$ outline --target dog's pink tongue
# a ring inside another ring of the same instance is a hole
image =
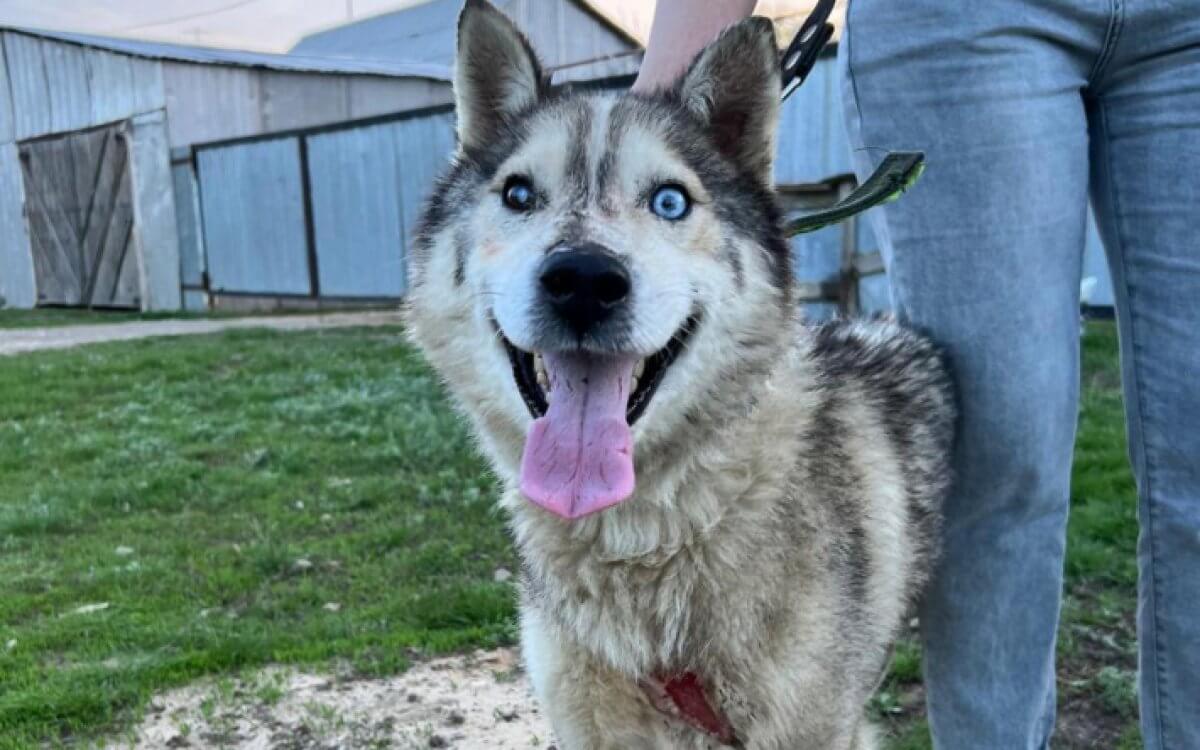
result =
[[[526,442],[521,466],[520,489],[532,502],[564,518],[573,519],[605,509],[628,498],[634,490],[634,475],[631,431],[626,419],[626,410],[636,358],[602,357],[573,354],[545,354],[544,361],[551,387],[548,395],[549,407],[547,413],[532,424]]]

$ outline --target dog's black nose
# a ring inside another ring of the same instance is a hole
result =
[[[628,271],[618,259],[598,245],[588,244],[568,249],[557,250],[549,256],[542,267],[540,281],[543,293],[550,306],[578,336],[582,336],[589,330],[606,319],[627,300],[630,292],[630,281]]]

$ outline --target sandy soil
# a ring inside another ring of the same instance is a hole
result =
[[[400,324],[401,318],[399,312],[359,312],[222,319],[142,321],[111,324],[94,324],[41,328],[0,330],[0,356],[49,349],[59,349],[101,342],[138,339],[152,337],[212,333],[227,329],[264,328],[283,330]]]
[[[272,667],[248,679],[200,683],[155,697],[143,722],[130,738],[108,746],[146,750],[164,748],[230,748],[238,750],[334,750],[362,748],[541,748],[547,750],[554,746],[548,725],[536,706],[513,650],[505,649],[425,662],[396,677],[374,681]]]

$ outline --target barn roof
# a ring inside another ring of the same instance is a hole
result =
[[[407,59],[449,65],[453,64],[457,16],[463,0],[430,0],[420,4],[314,33],[305,37],[293,48],[293,52],[332,57],[385,60],[401,54]],[[645,48],[656,3],[643,0],[574,0],[574,4],[586,9],[597,22],[626,40],[633,49]],[[773,18],[776,22],[781,46],[785,46],[815,5],[817,0],[759,0],[754,12]],[[832,21],[840,32],[846,0],[837,0]]]
[[[452,65],[455,51],[456,19],[462,4],[460,0],[432,0],[432,1],[401,10],[372,17],[311,34],[301,39],[292,50],[292,54],[311,55],[347,59],[368,56],[374,59],[387,59],[401,52],[406,58],[448,66]]]
[[[382,60],[399,58],[449,66],[453,65],[456,49],[457,19],[463,5],[463,0],[429,0],[418,4],[327,29],[306,36],[291,49],[293,53],[326,57]],[[641,53],[638,42],[582,0],[492,0],[526,31],[549,69],[553,70]]]
[[[643,46],[647,43],[656,3],[643,0],[585,0],[594,12]],[[776,22],[781,46],[789,42],[797,29],[816,4],[816,0],[758,0],[754,13],[772,18]],[[837,0],[831,19],[839,33],[844,19],[846,0]]]
[[[143,58],[203,64],[234,66],[306,73],[363,75],[420,78],[441,81],[452,80],[452,68],[448,65],[424,60],[380,59],[323,56],[318,54],[274,54],[162,43],[29,28],[0,26],[0,31],[6,31]]]

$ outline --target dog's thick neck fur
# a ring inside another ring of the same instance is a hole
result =
[[[711,639],[732,636],[687,620],[700,601],[722,601],[734,607],[768,607],[768,591],[756,602],[746,597],[747,591],[724,591],[717,588],[731,577],[704,575],[713,566],[751,571],[773,550],[779,515],[786,512],[800,450],[799,436],[805,433],[813,403],[806,384],[812,382],[805,353],[791,342],[762,342],[775,355],[742,365],[744,372],[729,375],[738,382],[761,382],[763,386],[696,411],[687,421],[688,440],[638,453],[638,485],[633,498],[607,512],[568,523],[531,505],[512,490],[503,499],[525,567],[523,578],[526,598],[570,596],[571,601],[545,601],[539,609],[569,616],[558,625],[618,670],[636,679],[655,672],[678,673],[694,669],[707,669],[716,656]],[[629,608],[613,607],[613,592]]]

